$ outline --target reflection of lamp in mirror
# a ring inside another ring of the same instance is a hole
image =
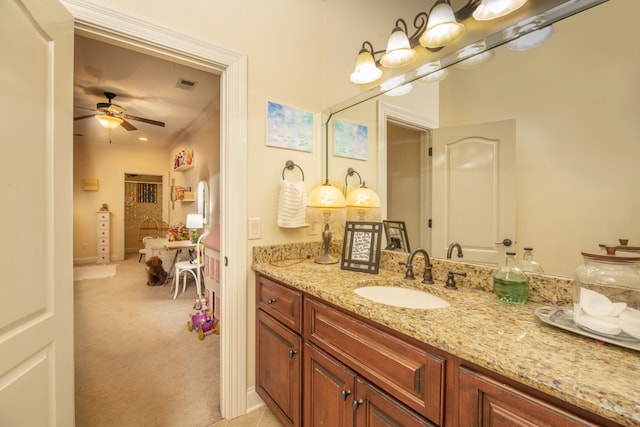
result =
[[[308,219],[311,224],[318,222],[324,224],[322,235],[323,249],[323,255],[315,259],[315,262],[321,264],[334,264],[339,262],[339,259],[332,257],[329,253],[331,240],[333,236],[331,230],[330,223],[344,223],[344,214],[346,203],[344,196],[337,188],[329,184],[328,179],[324,184],[317,187],[312,190],[307,199],[307,213]]]
[[[506,46],[508,49],[518,51],[523,51],[535,48],[540,46],[544,43],[550,38],[553,33],[553,27],[550,25],[542,28],[524,35],[507,43]]]
[[[198,214],[187,214],[186,227],[190,230],[191,240],[194,244],[198,239],[198,231],[196,230],[203,228],[204,224],[203,223],[203,219],[202,215]]]
[[[347,221],[361,221],[377,222],[381,221],[381,204],[379,196],[372,190],[366,187],[358,172],[351,168],[349,168],[345,177],[345,184],[347,216]],[[348,185],[348,178],[357,175],[359,180],[357,187],[353,188]]]
[[[494,54],[493,50],[486,50],[486,43],[483,41],[479,41],[462,49],[457,53],[457,57],[463,60],[455,64],[456,67],[463,69],[468,69],[473,68],[488,62],[493,58]]]

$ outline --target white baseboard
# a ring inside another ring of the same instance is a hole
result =
[[[262,400],[256,392],[254,387],[250,387],[247,391],[247,413],[249,413],[265,406],[264,402]]]

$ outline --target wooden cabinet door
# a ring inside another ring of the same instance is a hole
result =
[[[350,427],[354,425],[354,411],[352,407],[355,393],[355,383],[356,373],[312,345],[306,344],[304,352],[304,415],[304,427]]]
[[[459,427],[516,427],[520,426],[527,427],[541,426],[550,427],[581,427],[598,425],[575,415],[547,402],[541,400],[487,376],[462,367],[459,373]]]
[[[412,411],[402,404],[364,380],[357,377],[356,384],[356,401],[354,405],[357,408],[355,412],[357,427],[402,427],[425,426],[434,427],[436,426]]]
[[[259,395],[285,426],[301,426],[301,371],[302,365],[301,352],[301,337],[279,323],[261,310],[257,310],[256,329],[256,388]]]

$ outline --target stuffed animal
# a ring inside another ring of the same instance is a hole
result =
[[[149,267],[147,273],[148,278],[147,283],[148,286],[152,286],[163,285],[167,277],[167,272],[163,269],[162,264],[162,260],[157,256],[152,256],[146,261],[146,265]]]

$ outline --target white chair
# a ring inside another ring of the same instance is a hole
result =
[[[175,264],[174,275],[175,279],[174,286],[174,294],[173,299],[176,299],[178,293],[180,277],[182,276],[183,284],[182,289],[182,293],[184,293],[186,289],[186,283],[189,273],[193,277],[196,284],[197,297],[202,297],[201,285],[202,287],[202,270],[204,266],[203,257],[204,258],[202,240],[207,237],[207,232],[198,238],[196,247],[193,250],[193,255],[189,261],[180,261]]]

